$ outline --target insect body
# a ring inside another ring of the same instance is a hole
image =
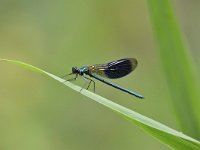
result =
[[[115,88],[130,94],[135,96],[139,98],[143,98],[143,96],[141,95],[124,88],[123,88],[105,80],[102,78],[101,77],[112,79],[115,79],[123,77],[127,75],[133,71],[136,68],[137,64],[137,60],[133,58],[127,58],[118,60],[105,64],[100,64],[89,66],[85,66],[80,68],[74,67],[72,67],[72,73],[71,73],[68,75],[74,74],[76,75],[75,78],[68,80],[69,81],[76,80],[78,77],[78,75],[82,77],[89,82],[87,89],[88,89],[92,81],[94,84],[94,92],[95,90],[95,82],[91,79],[84,75],[87,75],[100,81]]]

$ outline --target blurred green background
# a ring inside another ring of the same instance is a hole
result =
[[[146,1],[114,1],[70,0],[46,1],[0,0],[0,57],[5,58],[19,60],[29,63],[43,69],[56,75],[61,76],[71,72],[71,67],[75,65],[79,67],[99,63],[104,63],[122,58],[131,57],[137,58],[139,63],[137,69],[130,75],[125,78],[111,81],[141,94],[146,97],[144,101],[140,101],[136,98],[97,81],[96,86],[97,93],[120,104],[169,126],[177,130],[181,130],[171,101],[166,79],[162,67],[152,31],[147,3]],[[1,72],[0,77],[0,150],[53,150],[57,149],[62,150],[93,150],[152,149],[168,150],[168,148],[138,128],[109,110],[53,80],[8,64],[0,63]],[[173,4],[178,20],[185,35],[196,65],[200,65],[199,39],[200,31],[200,22],[199,18],[200,2],[194,0],[188,1],[175,0]],[[76,83],[80,85],[85,83],[80,79]],[[196,69],[200,73],[200,67]]]

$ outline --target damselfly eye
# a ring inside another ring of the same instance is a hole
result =
[[[72,73],[77,73],[78,70],[77,67],[72,67]]]

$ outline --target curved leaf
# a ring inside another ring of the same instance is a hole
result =
[[[62,83],[76,91],[101,104],[120,114],[124,117],[150,134],[167,145],[173,148],[182,150],[187,149],[194,149],[199,150],[200,148],[200,142],[182,133],[168,127],[154,120],[140,114],[120,105],[109,100],[94,93],[84,89],[80,92],[82,88],[59,77],[47,72],[43,70],[26,63],[18,61],[5,59],[0,59],[2,61],[4,61],[18,65],[30,70],[35,71],[44,75],[46,75]]]

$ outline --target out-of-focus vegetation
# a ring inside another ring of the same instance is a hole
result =
[[[151,0],[149,3],[149,7],[151,11],[152,24],[155,32],[156,41],[157,41],[160,52],[161,59],[161,63],[163,66],[165,75],[167,80],[171,95],[171,100],[175,109],[177,116],[181,126],[181,129],[186,133],[198,139],[200,135],[200,118],[199,114],[200,102],[199,103],[200,95],[199,91],[200,89],[200,83],[194,67],[194,63],[191,57],[191,53],[186,45],[186,42],[180,30],[170,2],[170,0],[159,1],[155,0]]]
[[[125,1],[59,1],[55,2],[51,1],[14,1],[1,1],[0,26],[0,56],[3,58],[9,58],[21,60],[28,62],[55,74],[62,75],[71,72],[71,66],[80,66],[106,62],[120,58],[129,57],[134,57],[138,59],[139,63],[138,67],[133,74],[125,78],[113,82],[127,88],[135,90],[144,95],[146,99],[142,102],[131,96],[107,86],[101,83],[97,82],[97,93],[114,101],[181,131],[179,120],[176,115],[169,91],[165,73],[163,70],[159,56],[153,43],[153,34],[149,19],[149,14],[146,2],[142,1],[135,2]],[[53,81],[12,66],[5,66],[5,64],[0,64],[1,70],[0,103],[0,115],[1,121],[0,128],[1,134],[0,148],[5,150],[14,149],[85,149],[151,149],[167,149],[167,148],[128,123],[103,107],[72,91]],[[197,40],[199,29],[198,25],[199,21],[196,13],[199,8],[196,1],[185,2],[181,1],[176,1],[175,7],[183,29],[191,49],[190,53],[194,56],[194,61],[198,66],[199,44]],[[85,82],[80,80],[76,83],[81,85]]]

